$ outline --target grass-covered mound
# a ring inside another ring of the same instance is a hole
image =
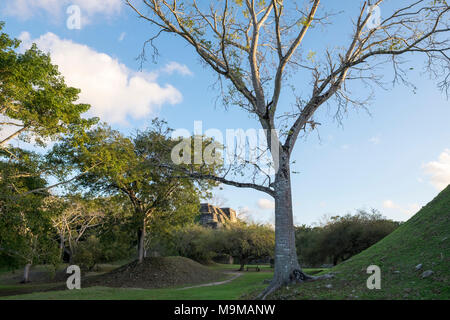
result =
[[[361,253],[331,269],[336,274],[335,279],[306,283],[279,291],[271,298],[298,299],[450,299],[450,185],[433,200],[424,207],[420,211],[391,234]],[[366,270],[369,265],[378,265],[381,269],[381,289],[369,290],[366,285],[369,275]],[[423,277],[423,272],[431,270],[431,275]],[[415,268],[422,263],[422,268]]]
[[[86,279],[81,285],[85,287],[90,286],[97,286],[127,288],[160,288],[177,286],[192,285],[216,281],[224,279],[224,274],[218,271],[212,270],[190,259],[182,257],[152,257],[144,259],[142,263],[135,261],[118,268],[108,273],[98,276]]]

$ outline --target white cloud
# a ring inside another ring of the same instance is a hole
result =
[[[415,214],[421,209],[421,205],[417,203],[410,203],[412,204],[402,205],[398,204],[391,200],[384,200],[382,206],[383,204],[383,208],[387,209],[391,212],[390,213],[389,215],[391,219],[403,221],[408,219]]]
[[[385,200],[383,203],[383,206],[384,208],[393,209],[399,208],[398,205],[396,205],[393,201],[389,200]]]
[[[430,183],[438,190],[442,190],[447,187],[450,183],[450,149],[445,149],[440,155],[437,161],[432,161],[427,163],[423,167],[426,173],[430,175]]]
[[[97,14],[102,14],[111,15],[119,13],[121,10],[122,5],[124,1],[122,0],[94,0],[96,1],[90,0],[64,0],[59,2],[67,3],[67,5],[79,5],[82,10],[86,12],[90,15]]]
[[[41,50],[51,53],[52,62],[58,66],[68,85],[81,89],[80,102],[91,104],[90,115],[99,116],[102,120],[114,123],[127,124],[127,118],[140,119],[151,115],[164,104],[176,104],[181,102],[182,96],[178,90],[170,85],[162,86],[156,82],[158,75],[154,73],[136,72],[128,68],[117,60],[107,54],[98,52],[88,46],[62,39],[52,33],[48,33],[37,39],[31,41],[29,33],[22,33],[21,38],[24,42],[24,46],[29,46],[31,42],[35,42]]]
[[[261,212],[252,208],[250,208],[246,206],[238,208],[238,218],[249,223],[266,224],[274,225],[275,221],[275,217],[273,213],[274,212]]]
[[[166,65],[161,71],[170,75],[171,75],[176,72],[184,76],[189,76],[193,75],[193,74],[187,66],[176,62],[171,62],[167,64]]]
[[[262,209],[263,210],[271,210],[275,209],[275,203],[274,201],[262,198],[258,200],[257,203],[258,208]]]
[[[23,19],[29,19],[37,14],[44,13],[56,18],[60,18],[65,12],[68,6],[73,5],[80,6],[83,23],[91,22],[93,15],[102,15],[110,17],[118,14],[121,10],[123,2],[122,0],[3,0],[4,4],[2,8],[5,14]]]

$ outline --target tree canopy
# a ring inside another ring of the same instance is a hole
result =
[[[52,64],[50,56],[39,50],[35,44],[21,54],[19,49],[20,41],[16,39],[12,39],[2,31],[4,23],[0,21],[0,130],[5,132],[0,140],[0,148],[5,148],[8,142],[15,138],[44,145],[46,140],[54,138],[60,134],[75,133],[82,131],[97,121],[96,119],[85,119],[80,116],[90,108],[89,104],[77,103],[80,90],[69,86],[65,82],[56,65]]]
[[[61,143],[56,145],[48,156],[50,161],[59,169],[55,171],[63,176],[68,174],[79,173],[79,178],[73,181],[73,185],[86,191],[97,195],[101,194],[109,196],[121,194],[127,198],[134,211],[133,222],[138,233],[139,258],[141,262],[145,255],[145,234],[150,225],[158,226],[179,221],[190,221],[198,211],[200,198],[211,184],[203,182],[196,183],[195,181],[175,175],[171,170],[158,165],[160,160],[170,158],[170,151],[177,141],[173,141],[168,138],[169,129],[161,122],[155,121],[154,127],[142,132],[138,132],[134,138],[127,137],[105,125],[99,126],[88,132],[82,137],[68,137]]]

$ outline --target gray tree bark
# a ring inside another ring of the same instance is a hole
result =
[[[138,230],[138,262],[141,263],[142,263],[145,257],[145,227],[143,226],[142,228]]]
[[[239,271],[244,271],[245,265],[246,264],[248,264],[248,259],[244,257],[241,257],[240,260],[240,267]]]
[[[275,177],[274,189],[275,211],[275,253],[274,276],[269,287],[260,294],[258,297],[264,299],[273,292],[280,287],[295,282],[297,283],[320,278],[306,275],[302,270],[299,263],[296,250],[295,235],[295,231],[293,218],[292,199],[289,158],[288,154],[281,151],[279,161],[279,169]]]
[[[291,276],[294,270],[301,270],[299,265],[295,243],[295,232],[293,220],[292,199],[289,160],[286,156],[280,156],[280,166],[275,181],[275,236],[276,240],[275,251],[274,284],[279,285],[284,285],[291,282]]]
[[[24,268],[24,272],[23,279],[21,283],[26,283],[30,282],[29,279],[29,275],[30,269],[32,265],[31,263],[27,263]]]
[[[60,235],[60,245],[59,243],[60,257],[61,261],[62,261],[64,257],[65,243],[65,238],[63,232],[61,232]]]

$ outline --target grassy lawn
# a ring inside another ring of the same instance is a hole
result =
[[[181,288],[148,289],[113,288],[103,287],[90,287],[79,290],[70,290],[39,292],[34,293],[0,297],[0,299],[24,300],[77,300],[81,299],[90,300],[191,300],[235,300],[247,296],[253,292],[258,292],[264,289],[268,285],[263,283],[264,280],[271,279],[273,272],[270,266],[261,265],[262,271],[260,272],[251,271],[242,273],[242,275],[229,283],[220,285],[179,290]],[[226,265],[218,264],[208,267],[217,270],[230,271],[234,271],[238,269],[240,265]],[[0,286],[0,291],[4,290],[9,290],[13,291],[24,287],[24,285],[18,285],[14,286]],[[312,274],[324,269],[305,269],[305,271]]]
[[[216,264],[208,267],[217,270],[221,270],[238,271],[241,265],[237,264]],[[325,268],[307,268],[303,270],[305,271],[305,272],[312,275],[327,271],[329,269]],[[260,264],[262,265],[258,265],[261,270],[261,272],[273,272],[273,268],[272,268],[268,265]],[[256,270],[252,269],[248,273],[255,272],[255,271]],[[251,267],[255,267],[257,265],[248,265]],[[244,270],[246,270],[247,266],[246,264]]]
[[[238,264],[215,264],[207,267],[216,270],[239,271],[240,265]],[[248,266],[253,267],[259,266],[259,268],[263,271],[268,271],[272,272],[273,270],[274,269],[270,268],[270,265],[266,265],[263,264],[259,265],[248,265]],[[254,269],[250,269],[252,270],[248,272],[255,272],[255,270]],[[247,268],[247,264],[246,266],[245,264],[245,268]]]
[[[270,299],[435,299],[450,299],[450,186],[408,221],[391,234],[373,246],[330,270],[336,277],[330,279],[290,286],[276,292]],[[252,298],[268,285],[262,282],[272,277],[272,269],[266,265],[260,265],[262,272],[243,272],[241,276],[231,282],[221,285],[180,290],[176,288],[154,289],[133,289],[98,287],[91,287],[79,290],[50,291],[4,297],[6,299],[84,299],[95,300],[126,299],[175,300],[179,299],[206,300]],[[365,284],[369,275],[366,271],[369,265],[378,265],[381,269],[381,289],[369,290]],[[234,271],[239,270],[239,265],[225,265],[218,264],[207,267],[215,270]],[[0,287],[0,292],[6,290],[14,292],[19,286],[5,284]],[[305,273],[314,274],[329,271],[320,269],[305,269]],[[427,270],[433,270],[432,276],[422,277],[422,273]],[[418,264],[422,264],[422,268],[415,270]]]
[[[68,290],[60,291],[38,292],[29,294],[6,297],[0,299],[30,299],[69,300],[73,299],[102,300],[165,300],[181,300],[185,299],[194,300],[218,300],[222,299],[231,300],[239,299],[241,296],[256,290],[261,290],[267,285],[262,283],[265,279],[269,279],[273,276],[271,272],[246,272],[240,277],[226,284],[208,287],[204,287],[181,290],[178,288],[156,289],[129,289],[98,287],[91,287],[79,290]]]

